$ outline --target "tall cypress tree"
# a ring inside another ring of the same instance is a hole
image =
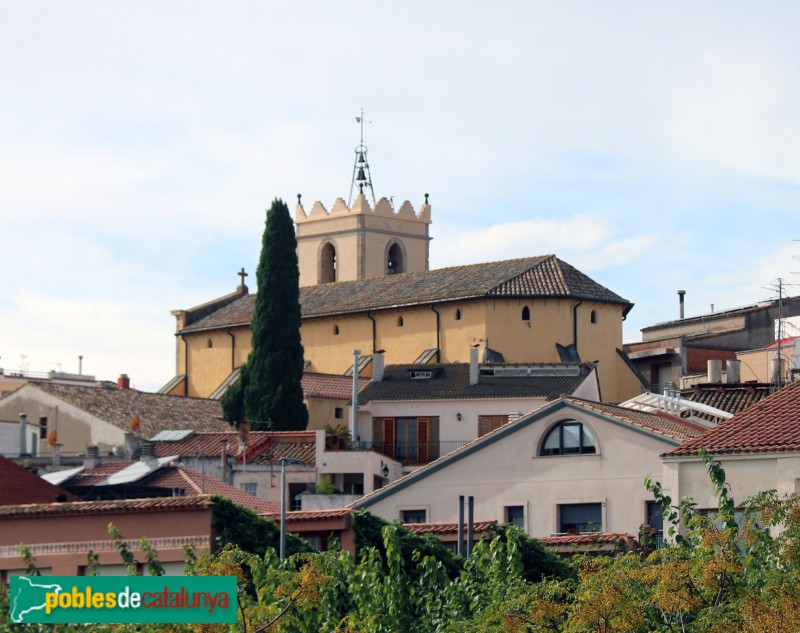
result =
[[[268,419],[272,421],[272,430],[304,430],[308,425],[308,412],[304,403],[301,382],[304,364],[300,332],[301,319],[299,299],[299,272],[294,229],[287,205],[281,199],[275,199],[267,214],[260,259],[257,271],[257,291],[252,324],[252,347],[246,365],[242,367],[239,382],[227,391],[221,402],[226,419],[239,422],[246,417],[252,430],[265,430]]]

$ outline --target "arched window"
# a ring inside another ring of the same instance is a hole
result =
[[[460,308],[458,308],[455,313],[455,320],[461,320],[462,316],[462,313]]]
[[[406,272],[406,267],[403,250],[401,246],[397,241],[389,247],[387,257],[387,267],[386,274],[397,274]]]
[[[335,335],[339,335],[340,331],[339,330],[339,326],[335,324],[333,327],[333,334]]]
[[[583,424],[574,420],[568,420],[558,424],[550,430],[545,439],[541,449],[541,456],[557,455],[592,454],[597,453],[595,440],[589,429]]]
[[[321,284],[336,282],[337,272],[337,268],[336,249],[332,243],[326,242],[323,246],[320,253],[320,271],[319,278]]]
[[[592,310],[590,314],[590,320],[592,324],[596,324],[597,322],[597,315],[595,310]]]
[[[213,342],[211,338],[208,338],[207,343],[207,348],[213,348]]]
[[[397,326],[399,327],[403,327],[404,325],[404,320],[402,316],[399,316],[397,320]]]
[[[528,306],[526,306],[522,308],[521,319],[524,321],[530,322],[530,310]]]

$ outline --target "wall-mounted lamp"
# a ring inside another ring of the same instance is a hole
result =
[[[460,421],[462,420],[462,415],[459,411],[456,415],[457,420]]]
[[[387,464],[385,464],[381,459],[381,474],[382,472],[384,478],[388,478],[389,472],[389,468]]]

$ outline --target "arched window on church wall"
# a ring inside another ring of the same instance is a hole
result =
[[[328,241],[322,248],[320,255],[320,283],[322,284],[335,282],[337,274],[337,267],[336,250],[333,244]]]
[[[387,264],[387,274],[397,274],[406,272],[406,265],[402,248],[396,241],[390,247],[388,251]]]

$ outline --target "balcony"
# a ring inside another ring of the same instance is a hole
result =
[[[457,449],[466,444],[467,440],[454,440],[450,441],[428,442],[396,442],[392,443],[380,442],[351,442],[348,450],[367,451],[375,451],[399,462],[403,465],[423,465],[431,462]]]

